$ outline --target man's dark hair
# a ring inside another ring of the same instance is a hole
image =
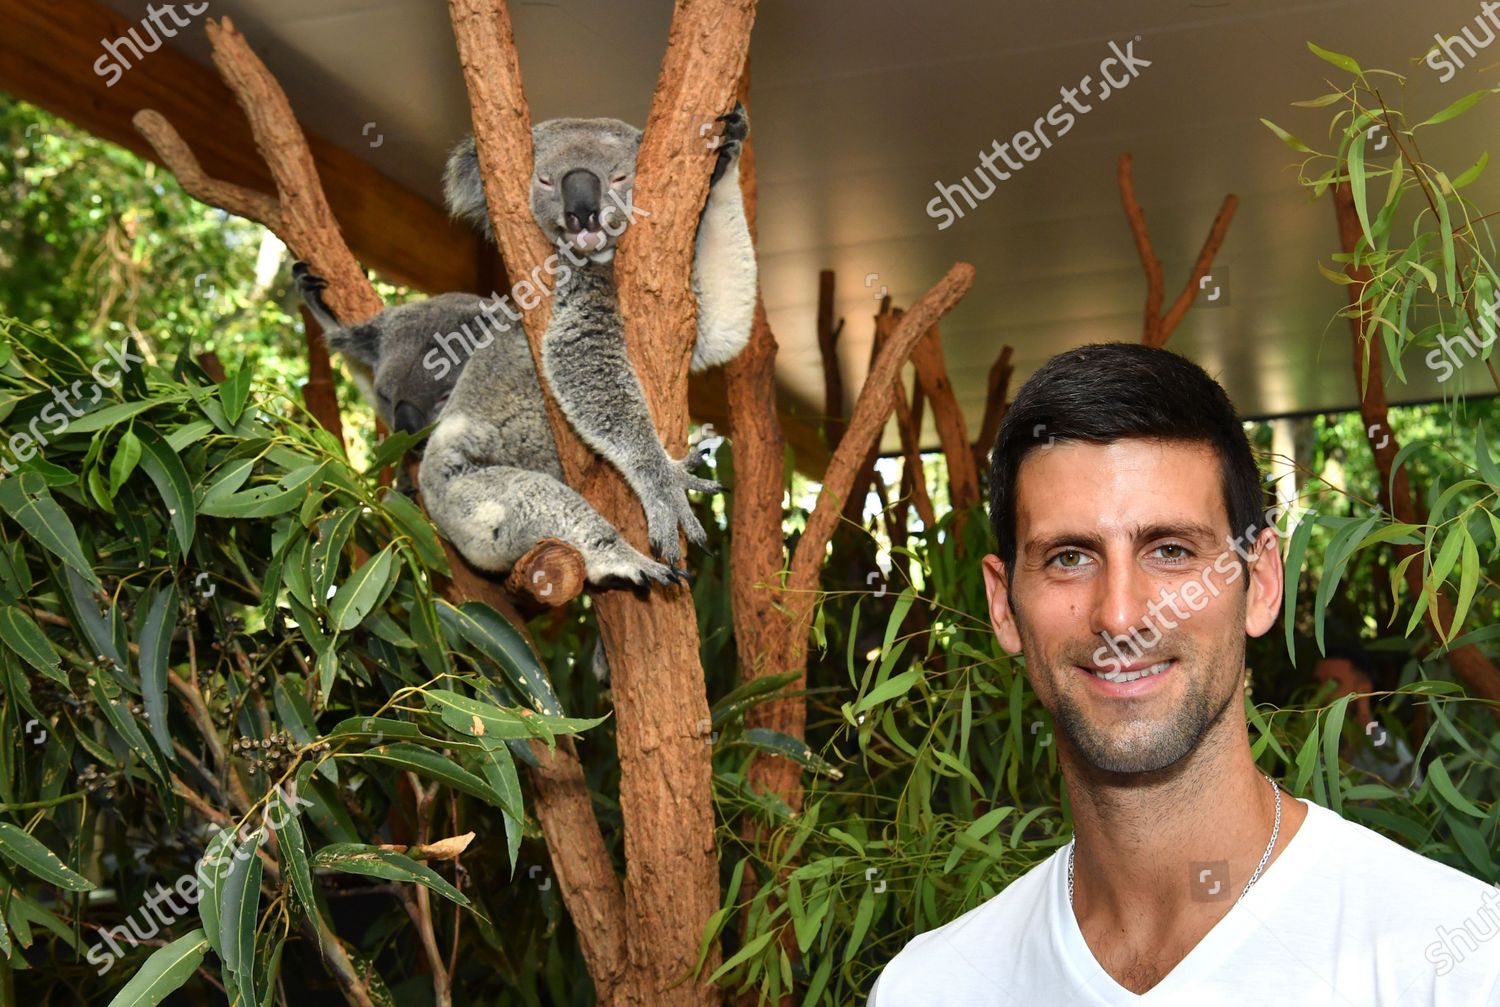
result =
[[[1017,553],[1016,524],[1017,474],[1027,453],[1056,439],[1105,444],[1130,437],[1206,444],[1220,461],[1222,487],[1232,535],[1244,534],[1246,550],[1266,525],[1262,481],[1242,425],[1223,388],[1198,365],[1168,350],[1129,343],[1102,343],[1083,346],[1052,357],[1024,384],[1006,413],[990,457],[989,519],[1008,578],[1013,578]]]

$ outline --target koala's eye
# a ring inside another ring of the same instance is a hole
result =
[[[622,185],[627,180],[628,176],[624,172],[611,177],[611,185],[616,186]]]
[[[538,184],[544,189],[550,190],[554,187],[553,182],[548,176],[538,174],[537,179]]]

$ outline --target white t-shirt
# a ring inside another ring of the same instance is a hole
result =
[[[1076,1007],[1261,1005],[1335,1007],[1493,1007],[1500,1004],[1500,890],[1420,855],[1306,800],[1308,817],[1253,887],[1155,987],[1140,995],[1123,988],[1098,963],[1081,934],[1066,891],[1066,845],[979,907],[950,923],[914,938],[882,971],[869,1007]]]

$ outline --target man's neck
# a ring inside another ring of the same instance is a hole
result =
[[[1259,865],[1272,832],[1275,803],[1274,790],[1251,760],[1244,719],[1225,716],[1213,725],[1192,754],[1166,770],[1134,775],[1111,774],[1088,767],[1066,743],[1059,753],[1072,804],[1076,838],[1074,911],[1085,934],[1114,935],[1132,946],[1205,933],[1232,906]],[[1267,868],[1287,843],[1307,812],[1299,802],[1283,796],[1280,833]]]

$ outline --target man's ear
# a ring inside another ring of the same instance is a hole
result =
[[[1008,653],[1015,654],[1020,653],[1022,649],[1020,636],[1009,594],[1010,588],[1003,563],[998,556],[991,554],[984,557],[982,561],[983,574],[987,591],[990,621],[999,642]]]
[[[1256,541],[1249,564],[1245,621],[1245,632],[1252,637],[1259,637],[1272,629],[1281,611],[1284,585],[1283,566],[1277,533],[1273,526],[1262,530]]]

